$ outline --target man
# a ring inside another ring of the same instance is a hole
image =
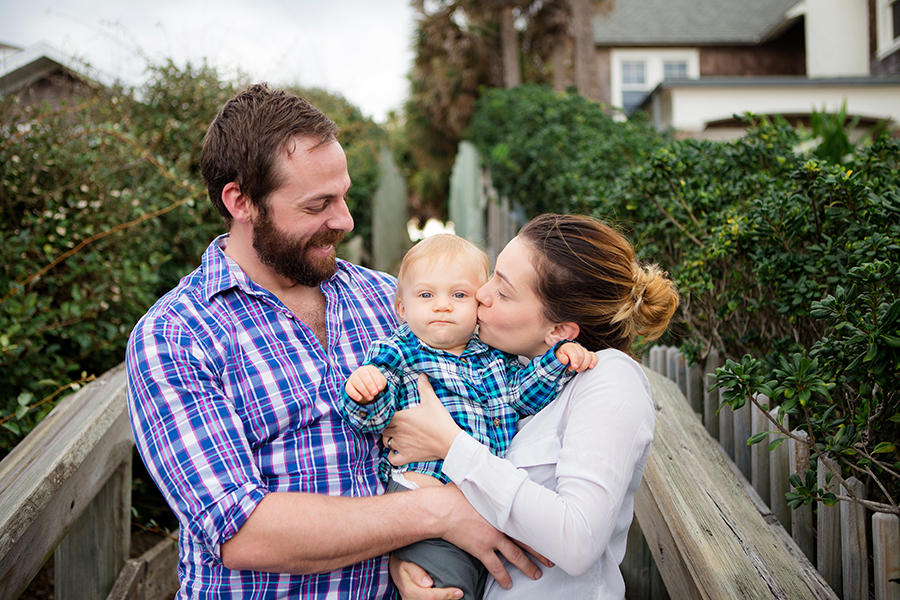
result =
[[[138,451],[180,522],[180,598],[286,597],[319,598],[383,598],[393,596],[385,553],[421,539],[442,537],[478,556],[502,583],[510,580],[494,551],[499,551],[526,572],[537,572],[518,547],[485,523],[452,487],[381,496],[375,466],[379,453],[375,438],[358,433],[341,421],[332,403],[372,342],[393,330],[393,278],[335,259],[335,246],[354,225],[345,200],[352,184],[334,123],[301,98],[256,84],[224,105],[206,133],[200,165],[212,202],[229,226],[229,233],[214,240],[203,256],[202,265],[156,303],[135,327],[127,348],[128,404]]]

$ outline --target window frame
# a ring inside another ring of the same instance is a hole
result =
[[[699,79],[699,49],[693,48],[665,49],[659,48],[638,48],[634,49],[615,49],[610,51],[610,103],[622,109],[624,92],[642,91],[646,94],[651,92],[658,84],[664,81],[664,63],[669,62],[681,62],[686,63],[687,69],[686,75],[688,79]],[[623,63],[644,62],[644,84],[625,84],[623,80]]]

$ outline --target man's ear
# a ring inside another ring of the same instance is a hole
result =
[[[224,204],[234,220],[240,223],[247,223],[251,222],[254,210],[252,211],[253,206],[248,197],[244,195],[236,182],[230,182],[223,188],[221,196]]]
[[[552,325],[552,328],[545,337],[545,343],[551,347],[555,346],[556,343],[565,340],[575,340],[578,336],[580,332],[580,326],[573,322],[563,322]]]

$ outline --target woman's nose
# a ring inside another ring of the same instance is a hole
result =
[[[487,283],[477,290],[475,296],[478,303],[484,305],[490,305],[490,300],[491,296],[487,288]]]

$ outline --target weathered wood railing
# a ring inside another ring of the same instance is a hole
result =
[[[175,574],[175,542],[167,539],[138,559],[129,560],[131,516],[132,456],[133,440],[126,409],[124,367],[120,366],[62,401],[0,464],[0,600],[13,600],[19,597],[50,556],[54,554],[55,594],[56,600],[119,598],[129,597],[150,600],[172,596],[177,585]],[[131,578],[133,571],[143,572],[143,578]],[[123,593],[110,596],[114,587]]]
[[[718,356],[713,352],[704,366],[687,367],[683,356],[675,348],[657,347],[651,350],[647,362],[652,377],[659,373],[668,378],[653,385],[662,420],[657,421],[657,438],[663,441],[668,434],[669,420],[664,415],[672,396],[682,396],[682,402],[671,405],[669,411],[681,411],[676,420],[684,435],[690,432],[693,439],[707,438],[705,445],[714,444],[723,464],[731,471],[785,550],[795,559],[802,574],[809,579],[813,561],[821,577],[812,578],[818,588],[823,580],[844,600],[869,600],[869,580],[868,557],[873,559],[874,591],[876,600],[900,600],[900,585],[896,581],[900,575],[900,520],[894,515],[876,514],[871,519],[872,545],[867,544],[866,512],[860,506],[844,502],[834,507],[819,506],[815,517],[810,506],[791,511],[784,496],[789,489],[788,476],[793,473],[803,474],[809,465],[808,447],[791,441],[770,454],[764,443],[748,447],[746,441],[752,434],[773,429],[760,411],[749,404],[736,412],[726,408],[716,413],[721,401],[720,390],[708,391],[714,380],[709,375],[721,364]],[[694,475],[695,467],[690,465],[682,476],[693,476],[687,483],[672,478],[674,471],[668,467],[664,479],[675,485],[702,487],[705,481]],[[649,464],[646,485],[652,487],[654,475]],[[862,486],[852,477],[848,483],[858,486],[857,493],[863,495]],[[697,454],[689,451],[680,460],[692,459]],[[824,468],[820,468],[820,485],[824,486]],[[647,534],[648,542],[658,528],[653,527]],[[716,494],[721,492],[721,483],[715,483]],[[651,458],[659,452],[656,444]],[[699,490],[701,497],[709,493],[705,490]],[[635,509],[640,521],[642,511]]]
[[[121,365],[61,402],[35,430],[0,463],[0,600],[16,600],[50,555],[55,552],[57,600],[76,598],[169,598],[175,589],[175,543],[168,539],[137,559],[128,560],[129,540],[132,439],[125,406],[125,374]],[[642,486],[634,501],[637,520],[664,586],[671,598],[762,598],[817,599],[838,597],[697,417],[704,412],[701,400],[690,404],[678,384],[692,395],[704,384],[699,374],[681,376],[676,356],[671,371],[677,382],[648,369],[657,414],[655,439]],[[629,597],[636,597],[633,587],[653,588],[652,577],[647,581],[629,581]],[[655,370],[670,371],[661,367],[657,350]]]

